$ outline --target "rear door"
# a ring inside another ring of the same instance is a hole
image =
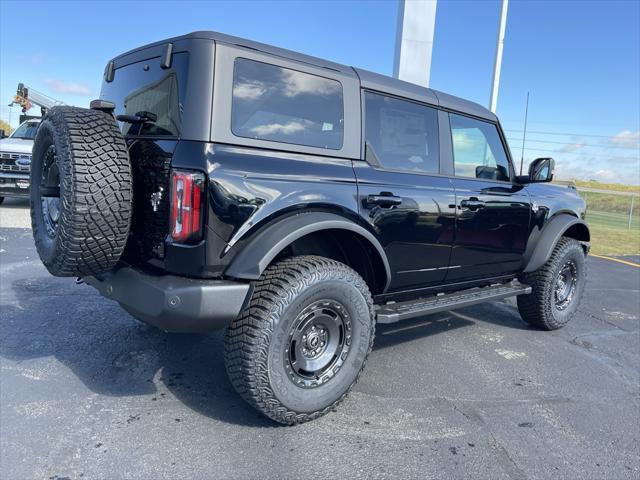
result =
[[[358,184],[359,210],[362,220],[371,226],[387,255],[392,275],[389,292],[420,288],[444,281],[448,265],[453,240],[455,213],[455,197],[450,179],[440,175],[438,111],[433,107],[387,95],[366,91],[363,95],[364,140],[366,161],[353,162]]]
[[[515,272],[521,267],[529,230],[531,205],[529,195],[523,187],[512,182],[514,174],[502,137],[496,124],[465,116],[449,113],[453,149],[454,173],[453,181],[456,193],[456,238],[451,257],[451,264],[446,278],[447,282],[498,276]]]

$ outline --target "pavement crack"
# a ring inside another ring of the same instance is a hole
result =
[[[588,312],[585,311],[579,308],[578,308],[577,312],[588,317],[606,324],[612,326],[617,329],[628,333],[633,333],[633,332],[623,328],[616,324],[610,321],[600,317],[592,313]]]
[[[450,401],[451,407],[452,405],[453,410],[465,417],[468,420],[479,425],[485,425],[485,422],[482,416],[477,410],[470,408],[466,409],[469,411],[464,410],[454,402]]]
[[[514,480],[527,480],[528,478],[525,472],[517,464],[513,459],[506,448],[498,441],[493,433],[489,432],[491,439],[490,445],[496,452],[497,459],[500,463],[509,477]]]

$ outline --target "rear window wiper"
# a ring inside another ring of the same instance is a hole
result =
[[[151,123],[156,122],[157,118],[157,115],[151,112],[145,111],[141,111],[133,115],[116,115],[116,120],[132,124]]]

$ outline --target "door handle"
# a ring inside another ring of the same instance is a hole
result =
[[[402,203],[402,197],[397,196],[393,195],[380,194],[376,195],[368,195],[366,198],[366,205],[377,205],[383,207],[389,207],[399,205]]]
[[[485,207],[485,202],[480,200],[479,199],[475,197],[471,197],[470,199],[466,199],[461,201],[460,206],[461,208],[471,210],[473,211],[478,210]]]

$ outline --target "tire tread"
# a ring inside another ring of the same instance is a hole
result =
[[[119,260],[128,239],[132,209],[132,186],[130,161],[125,141],[113,117],[105,112],[74,107],[60,106],[50,109],[43,122],[50,122],[53,128],[61,185],[61,204],[60,215],[53,253],[46,250],[42,236],[48,234],[41,223],[36,221],[33,200],[39,201],[39,194],[33,193],[31,210],[33,234],[40,257],[51,274],[58,276],[76,276],[95,275],[111,270]],[[37,136],[32,160],[42,162],[47,148],[40,148]],[[39,179],[31,178],[32,189],[39,185]]]
[[[375,319],[373,313],[373,302],[367,285],[357,273],[342,263],[322,257],[308,255],[288,258],[270,266],[254,284],[254,289],[250,302],[240,315],[227,329],[224,345],[224,359],[229,378],[236,391],[252,406],[277,422],[290,425],[306,422],[324,415],[341,403],[358,380],[372,347],[375,334]],[[324,278],[329,272],[334,276],[340,277],[354,285],[364,296],[369,308],[372,332],[363,365],[354,382],[337,400],[319,411],[308,413],[297,412],[288,408],[277,399],[270,385],[268,367],[268,350],[271,337],[274,333],[275,321],[294,297],[300,285],[309,285]]]

